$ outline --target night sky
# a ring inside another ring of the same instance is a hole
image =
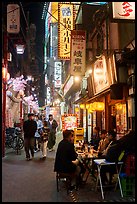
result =
[[[43,61],[42,54],[43,50],[44,36],[44,20],[41,19],[43,10],[44,2],[31,2],[27,3],[22,3],[22,4],[24,8],[24,10],[27,16],[27,11],[29,11],[29,26],[32,23],[36,25],[36,51],[38,56],[39,62],[39,63]]]

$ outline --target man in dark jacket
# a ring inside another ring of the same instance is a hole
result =
[[[31,152],[32,160],[34,157],[34,139],[35,133],[37,129],[37,124],[35,120],[34,119],[34,115],[33,113],[29,113],[28,116],[28,120],[24,121],[23,127],[24,135],[24,144],[26,156],[27,161],[31,160],[30,159],[30,155],[29,151]]]
[[[64,131],[63,132],[63,139],[58,145],[57,151],[56,154],[55,162],[54,171],[58,171],[64,173],[70,173],[75,172],[76,168],[76,166],[72,161],[76,160],[77,158],[75,150],[73,144],[72,145],[71,140],[72,134],[70,130],[66,130]]]
[[[79,176],[81,168],[78,166],[79,162],[77,158],[76,152],[75,151],[74,146],[71,141],[71,137],[73,137],[72,131],[70,130],[64,130],[63,133],[63,138],[58,145],[58,146],[55,159],[54,170],[55,172],[68,173],[69,173],[75,177],[72,182],[72,185],[76,185],[76,181]]]
[[[58,126],[58,124],[56,120],[54,119],[52,114],[49,114],[49,120],[47,121],[48,125],[48,126],[50,129],[50,133],[47,146],[49,150],[49,151],[53,151],[53,148],[55,144],[56,140],[56,130]]]

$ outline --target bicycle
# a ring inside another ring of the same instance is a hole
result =
[[[14,135],[15,128],[8,127],[10,128],[6,128],[5,135],[5,143],[6,147],[11,148],[12,148],[13,143]]]
[[[24,145],[24,140],[22,136],[22,132],[20,128],[16,127],[15,130],[15,135],[13,139],[13,141],[12,148],[17,151],[17,155],[18,153],[18,151],[22,149],[23,149]]]

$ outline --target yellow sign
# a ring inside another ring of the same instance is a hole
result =
[[[58,22],[59,20],[58,29],[58,58],[61,59],[70,60],[70,52],[71,30],[75,29],[74,28],[74,6],[73,4],[63,3],[59,3],[58,6]]]

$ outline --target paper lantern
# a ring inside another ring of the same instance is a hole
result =
[[[95,109],[97,111],[103,111],[105,106],[103,102],[94,102],[93,105],[93,109]]]
[[[85,109],[85,104],[80,104],[80,108],[83,109]]]

